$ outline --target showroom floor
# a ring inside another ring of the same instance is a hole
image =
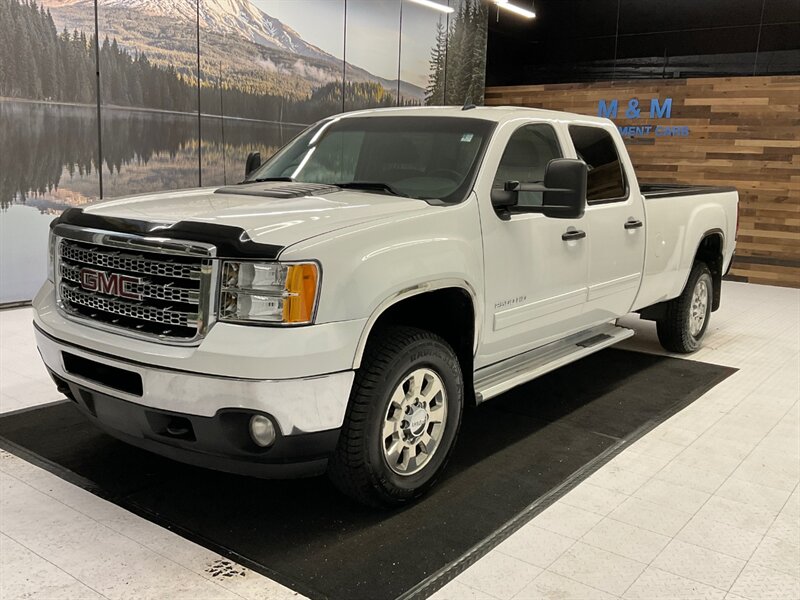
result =
[[[740,369],[687,408],[641,438],[478,561],[435,595],[436,599],[609,598],[698,598],[797,599],[800,591],[800,290],[725,282],[722,309],[714,314],[704,348],[690,358]],[[0,598],[299,598],[298,594],[61,479],[9,453],[0,450]],[[41,366],[33,342],[28,308],[0,311],[0,413],[59,400],[58,395]],[[622,323],[638,331],[624,348],[659,353],[653,325],[628,316]]]

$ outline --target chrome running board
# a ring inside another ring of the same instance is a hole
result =
[[[635,331],[608,323],[579,333],[483,368],[475,372],[474,385],[477,403],[480,403],[553,370],[617,343],[633,335]]]

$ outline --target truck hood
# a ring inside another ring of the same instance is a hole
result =
[[[258,243],[286,246],[339,229],[409,213],[432,209],[425,201],[361,191],[330,189],[324,194],[286,198],[268,197],[226,192],[235,188],[223,188],[202,188],[155,194],[133,196],[94,204],[84,209],[83,214],[120,219],[129,219],[167,226],[183,221],[197,222],[238,227],[245,231],[252,240]]]

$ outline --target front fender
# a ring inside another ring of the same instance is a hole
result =
[[[382,220],[335,232],[299,243],[286,249],[280,258],[288,260],[318,260],[322,266],[322,281],[316,323],[323,323],[347,320],[367,319],[353,361],[357,367],[371,327],[383,311],[401,300],[426,291],[448,287],[462,288],[472,296],[476,315],[483,314],[483,296],[476,291],[482,289],[483,273],[483,258],[477,205],[474,195],[463,203],[452,206],[432,206],[427,210],[398,218]]]

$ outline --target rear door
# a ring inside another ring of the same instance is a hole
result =
[[[588,294],[584,317],[592,324],[604,322],[628,313],[633,305],[642,277],[645,248],[644,206],[637,186],[626,179],[626,168],[612,132],[604,127],[582,124],[569,126],[568,132],[578,158],[584,160],[588,166],[586,222],[590,234],[587,238],[589,257],[588,274]]]
[[[485,307],[483,341],[476,363],[479,368],[559,338],[571,331],[582,329],[582,312],[587,293],[588,255],[586,239],[566,233],[583,231],[585,218],[572,220],[553,219],[540,214],[515,214],[505,221],[493,209],[490,196],[492,188],[502,188],[505,181],[542,182],[548,161],[564,156],[563,147],[569,141],[559,137],[559,131],[553,124],[519,121],[505,124],[497,133],[487,155],[477,189],[483,235],[485,266]],[[542,205],[542,194],[537,192],[520,193],[519,200],[520,205]]]

